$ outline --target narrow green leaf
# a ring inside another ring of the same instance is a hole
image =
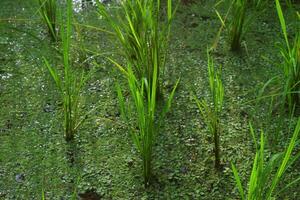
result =
[[[234,164],[231,163],[232,170],[234,175],[235,180],[240,194],[241,199],[244,200],[245,198],[245,194],[242,186],[241,181],[236,168],[234,165]]]

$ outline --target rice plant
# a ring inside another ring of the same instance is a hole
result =
[[[254,8],[260,10],[267,6],[267,5],[269,2],[269,0],[254,0],[250,1],[250,2]]]
[[[292,0],[285,0],[286,5],[290,8],[292,8]]]
[[[258,143],[256,141],[255,134],[251,125],[250,126],[250,130],[255,142],[256,152],[255,157],[253,163],[252,171],[247,186],[247,191],[244,190],[242,185],[241,178],[238,174],[238,172],[234,164],[232,164],[232,168],[237,187],[239,191],[242,200],[270,200],[275,198],[278,194],[299,181],[300,181],[300,177],[298,177],[293,181],[288,184],[283,188],[279,190],[277,187],[288,167],[292,165],[294,161],[298,159],[300,154],[296,154],[296,156],[292,156],[292,152],[296,144],[300,130],[300,118],[298,118],[298,121],[292,137],[289,144],[284,152],[273,155],[266,163],[264,151],[265,149],[265,137],[263,132],[261,132],[260,141],[260,147],[258,147]]]
[[[283,69],[285,83],[284,84],[284,90],[283,94],[285,102],[288,106],[290,112],[294,106],[300,106],[300,31],[297,30],[295,38],[292,45],[288,39],[288,37],[285,20],[283,14],[279,1],[280,0],[276,0],[276,7],[282,31],[284,37],[285,43],[280,49],[281,54],[283,58],[283,64],[281,65]]]
[[[247,0],[233,0],[232,11],[232,21],[230,25],[230,31],[229,36],[230,34],[230,40],[231,50],[233,51],[237,51],[240,49],[241,45],[242,38],[244,33],[244,28],[246,12],[246,8]]]
[[[212,100],[209,102],[205,100],[200,100],[195,97],[195,99],[201,115],[208,127],[211,134],[212,134],[214,141],[215,166],[216,169],[219,169],[221,167],[220,154],[220,141],[221,127],[220,118],[222,111],[224,96],[224,90],[223,85],[221,79],[221,67],[216,70],[215,68],[214,61],[207,50],[208,66],[208,74],[210,89]],[[209,105],[212,104],[212,107]]]
[[[157,79],[158,67],[157,61],[153,67],[153,73],[151,82],[153,87],[151,87],[146,78],[139,80],[136,76],[130,64],[125,68],[116,63],[115,63],[119,68],[123,72],[127,78],[129,87],[131,94],[132,101],[126,102],[121,89],[120,86],[117,86],[117,91],[121,113],[123,119],[129,126],[130,132],[134,143],[142,159],[143,163],[143,169],[144,183],[146,188],[149,184],[151,179],[152,174],[151,170],[152,170],[151,164],[153,148],[156,137],[159,131],[160,125],[165,117],[165,115],[170,109],[172,100],[176,89],[179,82],[178,80],[169,96],[168,100],[164,106],[163,109],[158,112],[157,109],[156,90],[158,81]],[[156,56],[155,60],[159,59]]]
[[[56,21],[57,5],[57,0],[38,0],[39,4],[39,12],[42,17],[44,22],[46,25],[48,29],[48,32],[51,37],[53,41],[56,41],[58,36],[57,35],[57,25]]]
[[[174,13],[172,10],[172,1],[168,0],[167,5],[166,20],[161,19],[164,15],[161,11],[161,0],[154,1],[150,0],[128,0],[121,3],[121,10],[118,10],[119,14],[115,17],[98,1],[99,14],[105,18],[109,23],[112,29],[115,34],[115,38],[121,46],[121,52],[126,60],[126,67],[123,67],[115,61],[109,58],[126,76],[131,94],[132,100],[132,104],[126,105],[121,89],[118,86],[118,97],[122,115],[124,120],[129,123],[134,119],[130,126],[130,130],[134,143],[138,150],[143,160],[143,172],[145,187],[149,185],[152,173],[151,170],[152,150],[156,136],[159,130],[159,125],[170,107],[173,96],[178,83],[174,87],[166,104],[162,112],[157,113],[157,97],[161,95],[160,78],[160,74],[165,66],[167,51],[167,46],[169,38],[171,21],[172,21]]]
[[[108,10],[98,1],[99,12],[109,23],[112,29],[115,34],[115,38],[121,47],[121,53],[132,68],[135,75],[139,80],[146,78],[150,88],[152,86],[153,74],[153,66],[157,65],[158,70],[156,75],[158,81],[157,88],[158,96],[161,93],[160,84],[161,73],[164,69],[170,32],[171,23],[174,13],[172,10],[172,0],[167,0],[167,12],[163,14],[161,7],[161,0],[126,0],[121,3],[121,8],[118,12],[117,16],[115,18],[110,12],[112,10]],[[155,48],[155,52],[151,50]],[[157,60],[153,60],[156,56]],[[162,17],[166,16],[165,19]]]
[[[63,104],[64,120],[64,126],[65,138],[67,142],[73,139],[77,129],[84,120],[85,119],[79,116],[80,92],[86,80],[83,72],[79,73],[73,69],[71,65],[70,54],[70,49],[72,29],[71,20],[72,22],[72,0],[67,0],[67,16],[66,27],[61,26],[61,33],[62,45],[61,47],[63,55],[63,76],[61,77],[57,69],[51,66],[48,61],[44,57],[45,64],[49,71],[61,95],[62,100]]]

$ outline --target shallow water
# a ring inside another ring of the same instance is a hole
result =
[[[172,105],[172,110],[158,136],[154,151],[154,176],[153,185],[145,191],[139,157],[133,145],[127,129],[120,125],[120,116],[115,88],[115,84],[118,80],[122,87],[126,88],[126,81],[113,65],[102,58],[87,53],[82,57],[92,57],[85,67],[87,71],[96,66],[97,68],[82,93],[86,109],[98,107],[79,131],[74,144],[68,144],[64,141],[62,125],[62,108],[58,92],[41,58],[46,57],[54,66],[61,67],[61,55],[56,51],[57,45],[51,44],[44,25],[38,22],[39,16],[34,14],[35,8],[22,0],[0,0],[0,18],[31,19],[26,21],[11,20],[7,22],[0,22],[0,193],[0,199],[14,200],[19,199],[40,199],[43,190],[47,199],[70,199],[75,194],[97,195],[104,199],[238,199],[238,193],[233,180],[230,162],[235,162],[242,177],[249,177],[255,149],[247,124],[251,121],[256,129],[265,129],[267,135],[271,137],[273,132],[282,123],[280,141],[277,148],[282,149],[288,135],[286,124],[292,121],[287,116],[279,117],[275,114],[269,124],[266,119],[269,101],[263,101],[257,105],[252,101],[268,78],[281,74],[277,65],[280,61],[280,54],[274,46],[274,41],[280,41],[281,35],[275,11],[272,6],[258,18],[259,23],[253,23],[245,38],[242,52],[238,54],[229,51],[227,31],[222,34],[217,49],[213,54],[216,65],[222,65],[222,72],[225,89],[225,111],[222,117],[223,133],[221,137],[223,170],[217,174],[213,169],[213,152],[212,139],[193,99],[193,93],[199,98],[209,98],[208,89],[206,47],[212,43],[220,26],[220,22],[211,6],[216,2],[198,3],[179,8],[175,18],[170,43],[170,51],[165,74],[164,90],[166,95],[180,76],[181,80]],[[84,46],[100,53],[107,51],[115,53],[116,49],[111,43],[110,36],[81,26],[81,33],[84,37]],[[105,25],[90,7],[85,7],[83,13],[81,1],[75,1],[75,17],[81,22],[101,27]],[[300,199],[299,187],[296,185],[282,195],[295,199]],[[299,174],[299,161],[287,175],[285,184]],[[293,12],[286,9],[287,20],[290,30],[294,30]],[[73,50],[74,67],[80,67],[80,52]],[[223,15],[227,8],[219,8]],[[270,154],[273,149],[267,149],[266,154]]]
[[[77,12],[77,13],[82,11],[88,8],[88,7],[95,6],[96,6],[96,0],[73,0],[74,6],[74,11]],[[101,0],[99,1],[105,4],[105,5],[110,6],[111,3],[118,3],[116,4],[120,3],[121,0]]]

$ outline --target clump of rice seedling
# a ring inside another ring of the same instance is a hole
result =
[[[289,7],[287,8],[292,8],[293,6],[293,2],[294,2],[296,1],[289,0],[285,0],[285,4]]]
[[[234,0],[230,1],[219,1],[215,6],[219,6],[223,2],[229,2],[230,4],[226,13],[223,18],[216,8],[215,11],[221,23],[221,26],[212,45],[211,50],[216,49],[222,31],[225,29],[228,31],[230,47],[231,51],[240,51],[242,42],[244,36],[247,32],[249,27],[254,20],[265,10],[267,3],[268,5],[268,0],[255,0],[251,1],[243,0]],[[227,27],[227,21],[229,22]],[[247,11],[250,10],[251,12]]]
[[[172,21],[174,13],[172,10],[172,0],[167,0],[167,11],[164,16],[161,10],[161,0],[128,0],[121,3],[121,8],[116,18],[98,1],[99,12],[109,23],[112,28],[118,42],[121,46],[121,50],[126,60],[126,67],[123,67],[115,61],[109,58],[125,75],[128,81],[129,89],[131,93],[132,101],[125,105],[125,101],[120,87],[117,88],[118,94],[119,102],[123,119],[130,125],[130,130],[134,143],[138,150],[143,161],[143,173],[145,186],[149,185],[152,173],[151,169],[152,151],[155,139],[158,132],[159,126],[167,111],[169,110],[178,81],[164,107],[163,111],[157,113],[157,98],[160,94],[160,74],[165,66],[167,51],[167,46],[169,38],[171,21]],[[161,19],[166,15],[166,20]]]
[[[200,100],[195,97],[196,102],[200,111],[201,115],[208,127],[210,132],[213,136],[214,142],[215,164],[215,169],[220,169],[221,165],[220,158],[220,142],[221,126],[220,119],[222,111],[224,96],[224,90],[221,78],[221,66],[220,68],[216,70],[214,65],[214,61],[207,50],[208,64],[208,70],[209,78],[210,92],[212,97],[211,104],[212,102],[212,107],[210,107],[210,103],[205,100]]]
[[[72,29],[71,21],[72,19],[72,0],[67,0],[67,18],[66,27],[62,26],[61,27],[62,50],[63,54],[63,77],[60,77],[58,70],[55,68],[50,66],[49,62],[45,58],[44,60],[46,65],[60,92],[63,104],[64,120],[64,127],[65,137],[66,141],[70,141],[73,139],[77,129],[84,120],[85,119],[79,116],[80,92],[86,80],[83,72],[79,73],[72,68],[70,58],[70,48]]]
[[[38,0],[39,4],[39,12],[42,17],[44,22],[46,25],[48,29],[49,34],[54,42],[55,41],[56,41],[58,36],[56,28],[57,28],[56,18],[57,8],[57,0]]]
[[[121,67],[119,64],[115,63],[127,77],[128,83],[132,98],[132,102],[125,103],[125,100],[121,88],[117,85],[117,90],[119,101],[120,108],[123,120],[127,122],[129,125],[130,132],[134,143],[140,154],[143,162],[143,172],[145,187],[149,185],[152,174],[152,169],[151,165],[153,148],[156,136],[158,135],[160,125],[171,106],[171,102],[173,98],[176,89],[179,82],[178,80],[171,93],[162,111],[157,112],[156,91],[158,81],[157,79],[158,67],[157,63],[154,63],[153,70],[152,81],[151,79],[152,88],[146,78],[139,80],[136,76],[130,64],[129,63],[127,68]],[[155,58],[156,61],[159,58]]]
[[[290,113],[296,105],[296,107],[300,105],[300,34],[299,29],[294,40],[292,45],[290,42],[289,43],[285,20],[283,14],[280,4],[278,0],[276,0],[276,7],[281,26],[281,27],[285,42],[285,48],[284,45],[280,48],[281,55],[283,56],[283,62],[282,66],[284,74],[284,80],[285,80],[283,96],[284,96],[285,102],[288,105]]]
[[[120,46],[122,53],[126,59],[126,62],[131,64],[130,65],[139,81],[146,78],[150,88],[152,87],[153,74],[153,66],[157,65],[158,70],[156,75],[158,82],[156,91],[160,94],[160,80],[161,76],[160,74],[164,69],[170,32],[171,23],[174,13],[172,10],[172,0],[167,0],[167,10],[166,14],[161,12],[161,0],[126,0],[121,3],[121,8],[118,12],[117,17],[115,17],[98,1],[99,12],[109,23],[116,37],[115,38]],[[167,16],[164,21],[163,16]],[[153,59],[157,57],[157,61]]]
[[[237,187],[239,191],[242,200],[248,199],[249,200],[269,200],[273,199],[281,192],[299,181],[300,177],[291,182],[282,189],[277,191],[278,182],[279,183],[288,167],[292,165],[297,158],[299,158],[300,153],[293,157],[292,152],[296,144],[300,130],[300,118],[299,118],[295,129],[292,137],[289,144],[284,152],[273,155],[266,163],[264,151],[265,149],[265,137],[263,132],[261,132],[260,143],[260,148],[256,141],[255,134],[251,125],[250,126],[250,130],[255,142],[256,152],[251,173],[247,191],[244,190],[242,185],[241,178],[238,174],[237,170],[234,164],[232,164],[232,168]],[[274,175],[274,170],[276,172]]]
[[[260,10],[264,8],[262,7],[265,7],[269,2],[269,0],[254,0],[250,1],[250,2],[254,8]]]
[[[231,49],[232,51],[236,51],[240,49],[241,45],[242,37],[244,33],[244,28],[246,12],[246,5],[247,1],[245,0],[233,0],[232,13],[232,21],[230,27],[230,39]]]

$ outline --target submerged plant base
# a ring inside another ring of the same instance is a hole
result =
[[[74,140],[74,138],[75,132],[70,130],[66,130],[65,133],[66,131],[65,136],[65,140],[68,142],[70,142]]]
[[[232,51],[236,51],[236,52],[241,50],[241,35],[240,35],[236,32],[238,31],[234,29],[232,32],[233,32],[232,35],[230,46],[230,50]]]
[[[214,143],[215,147],[214,151],[215,155],[215,169],[219,170],[223,167],[221,167],[220,154],[220,134],[218,130],[219,129],[217,129],[214,134]]]
[[[81,193],[77,195],[80,197],[80,200],[100,200],[101,198],[101,196],[94,191],[96,190],[89,190],[84,193]]]
[[[241,50],[240,42],[235,40],[231,43],[231,47],[230,50],[236,52]]]
[[[152,175],[151,170],[151,159],[143,159],[143,166],[144,180],[144,184],[145,188],[149,187],[151,180]]]

